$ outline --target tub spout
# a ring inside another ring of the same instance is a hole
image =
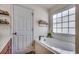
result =
[[[43,36],[39,36],[39,40],[41,40],[41,37],[45,37]]]

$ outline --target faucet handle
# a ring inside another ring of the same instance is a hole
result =
[[[39,40],[41,40],[41,37],[45,37],[43,36],[39,36]]]

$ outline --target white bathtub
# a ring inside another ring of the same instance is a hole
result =
[[[40,43],[41,41],[41,44],[52,52],[56,53],[65,54],[74,54],[75,52],[75,44],[73,43],[65,42],[57,39],[51,38],[41,38]]]

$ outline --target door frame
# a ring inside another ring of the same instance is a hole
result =
[[[13,52],[13,30],[14,32],[13,28],[14,24],[13,26],[14,22],[14,6],[17,6],[27,9],[28,9],[32,11],[32,38],[34,42],[34,14],[33,10],[29,8],[18,4],[18,6],[17,4],[13,4],[12,6],[11,4],[11,14],[12,12],[11,17],[11,32],[12,44],[12,54]]]

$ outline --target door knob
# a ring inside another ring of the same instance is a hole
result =
[[[13,35],[17,35],[17,32],[16,32],[14,33],[13,34]]]

